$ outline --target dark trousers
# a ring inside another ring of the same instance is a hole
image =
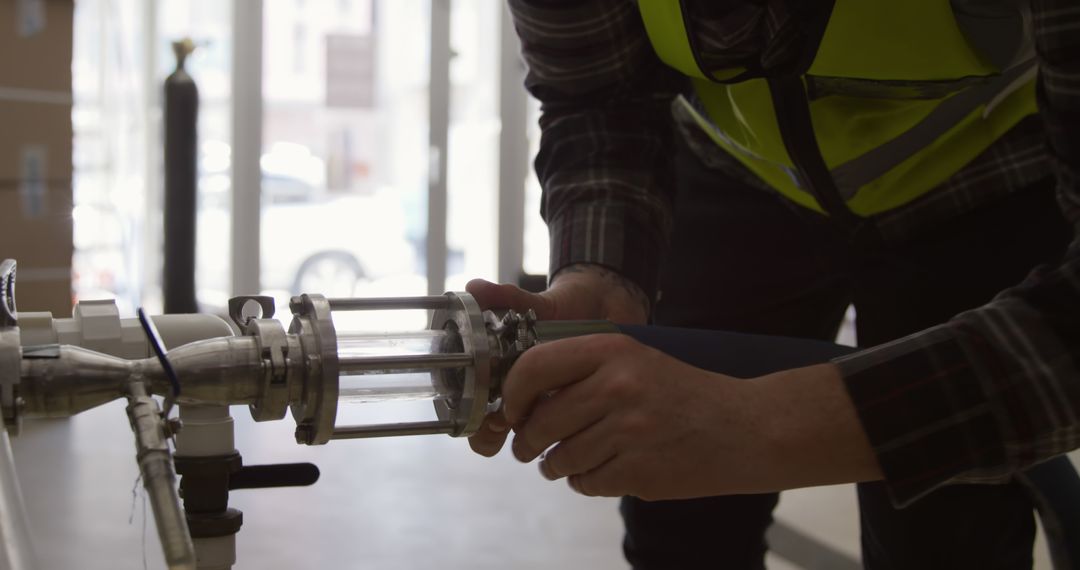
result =
[[[898,245],[853,244],[823,218],[768,193],[746,187],[705,167],[684,152],[680,160],[675,236],[662,276],[662,297],[655,310],[655,324],[833,340],[848,305],[856,306],[858,346],[870,347],[939,324],[958,313],[989,301],[998,291],[1020,282],[1034,266],[1060,256],[1072,234],[1056,207],[1051,180],[971,213]],[[903,509],[894,508],[882,483],[858,485],[864,565],[872,569],[1030,569],[1035,528],[1031,500],[1021,484],[946,486]],[[767,494],[651,502],[626,497],[620,505],[626,527],[624,553],[635,569],[763,569],[766,533],[779,495]]]

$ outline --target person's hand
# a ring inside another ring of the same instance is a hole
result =
[[[644,324],[647,320],[649,303],[640,289],[630,281],[614,272],[596,265],[573,265],[560,270],[553,279],[548,289],[540,293],[531,293],[511,284],[496,284],[480,279],[470,281],[466,286],[466,291],[475,297],[482,310],[493,309],[511,309],[522,313],[532,308],[540,320],[582,320],[603,319],[622,324]]]
[[[545,343],[526,352],[511,369],[503,385],[503,421],[517,432],[512,445],[514,455],[523,462],[531,461],[547,450],[540,463],[540,472],[550,480],[566,477],[573,490],[588,496],[632,495],[650,500],[771,491],[793,487],[880,478],[879,469],[834,365],[819,365],[745,381],[694,368],[621,334],[573,338]]]
[[[623,324],[645,324],[648,313],[648,303],[646,297],[637,286],[612,271],[593,265],[572,265],[558,272],[547,290],[540,293],[530,293],[511,284],[496,284],[480,279],[469,281],[465,290],[475,297],[482,310],[493,309],[512,309],[521,313],[533,309],[540,320],[577,320],[604,319]],[[488,457],[495,455],[503,446],[507,433],[507,425],[501,411],[488,416],[474,435],[469,438],[470,445],[475,452]]]
[[[566,477],[573,490],[589,496],[617,496],[628,494],[647,499],[712,495],[714,479],[725,469],[716,459],[722,457],[732,480],[739,478],[738,470],[760,452],[726,440],[725,433],[735,429],[751,395],[749,384],[691,367],[643,345],[624,335],[596,335],[544,343],[526,352],[511,369],[503,385],[503,404],[506,424],[514,426],[513,454],[522,462],[530,462],[551,446],[540,463],[540,472],[550,480]],[[766,418],[749,418],[759,424]],[[729,408],[737,414],[724,413]]]

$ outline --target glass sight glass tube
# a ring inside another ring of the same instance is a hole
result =
[[[453,381],[455,369],[459,370],[471,363],[471,356],[463,352],[460,340],[454,330],[423,330],[388,333],[338,332],[339,402],[343,404],[414,400],[439,401],[460,398],[460,385]]]
[[[476,430],[473,426],[484,411],[488,398],[487,384],[475,380],[476,347],[477,337],[486,334],[481,312],[472,297],[464,293],[448,293],[443,296],[367,299],[360,298],[326,299],[330,309],[337,317],[342,312],[416,310],[430,311],[430,329],[395,332],[365,332],[345,324],[365,319],[335,318],[334,329],[337,354],[337,397],[330,439],[342,439],[431,434],[459,435]],[[420,409],[412,404],[427,403],[437,419],[412,419]],[[345,406],[380,402],[381,406]]]

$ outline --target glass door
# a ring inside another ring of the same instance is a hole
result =
[[[318,292],[329,297],[418,295],[426,293],[425,249],[427,234],[429,64],[428,43],[431,12],[429,0],[345,0],[333,1],[284,0],[264,3],[262,75],[262,143],[258,163],[261,171],[260,230],[260,282],[263,293],[277,297],[280,307],[290,295]]]

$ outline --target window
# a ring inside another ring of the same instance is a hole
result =
[[[76,16],[75,80],[77,293],[80,298],[116,297],[126,315],[139,305],[160,309],[162,82],[176,65],[170,42],[191,36],[199,47],[186,66],[200,90],[197,286],[202,309],[221,312],[235,289],[230,241],[234,239],[233,171],[244,157],[259,164],[258,224],[237,225],[238,234],[259,236],[259,288],[280,301],[297,292],[316,292],[334,296],[401,296],[427,293],[430,267],[442,268],[444,275],[431,275],[433,289],[461,289],[470,277],[497,278],[503,241],[499,234],[499,196],[523,190],[500,178],[500,131],[525,128],[517,118],[504,125],[499,104],[507,80],[521,97],[520,77],[505,78],[500,58],[517,58],[517,46],[506,47],[503,5],[480,0],[338,0],[334,2],[281,2],[193,0],[79,0]],[[256,92],[262,92],[261,137],[255,148],[238,147],[233,112],[247,108],[248,94],[234,101],[235,80],[249,70],[233,69],[234,53],[245,53],[238,27],[252,22],[232,20],[233,9],[262,5],[261,37],[249,53],[262,54]],[[448,198],[431,213],[446,223],[445,253],[437,234],[429,235],[428,192],[442,183]],[[450,57],[440,45],[431,50],[432,26],[449,30]],[[544,235],[533,206],[529,207],[527,231]],[[431,145],[439,128],[445,129],[448,152]],[[547,247],[545,236],[540,247],[530,246],[530,260]],[[437,177],[439,160],[446,160],[445,181]]]

